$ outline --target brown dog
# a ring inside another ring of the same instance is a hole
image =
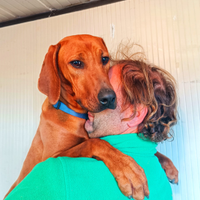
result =
[[[38,84],[38,89],[48,97],[43,104],[40,123],[27,156],[24,162],[20,175],[7,194],[18,184],[22,181],[27,174],[31,171],[36,164],[45,160],[50,157],[66,156],[73,157],[94,157],[104,162],[110,170],[113,175],[117,180],[120,190],[127,196],[132,196],[136,199],[142,199],[150,194],[149,193],[146,177],[142,168],[130,157],[122,153],[111,146],[105,141],[98,139],[89,139],[84,127],[85,119],[81,118],[83,116],[74,116],[58,109],[61,101],[61,106],[66,106],[75,113],[80,113],[84,116],[87,111],[94,112],[99,112],[107,108],[114,109],[116,106],[116,97],[109,82],[108,76],[108,72],[110,65],[108,52],[104,42],[101,38],[95,37],[88,35],[78,35],[64,38],[56,45],[50,47],[43,63]]]

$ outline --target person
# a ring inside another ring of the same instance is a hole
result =
[[[88,113],[89,119],[86,121],[85,126],[90,138],[94,138],[98,137],[108,142],[113,146],[124,153],[134,158],[137,163],[144,169],[147,178],[150,194],[148,199],[159,200],[168,200],[172,199],[172,191],[166,175],[159,162],[156,156],[157,152],[156,147],[158,142],[171,138],[170,131],[171,126],[176,123],[176,111],[177,101],[174,80],[170,74],[163,70],[142,60],[138,59],[127,58],[116,62],[109,72],[109,78],[117,97],[117,106],[115,110],[108,109],[98,113]],[[120,191],[115,180],[110,172],[103,162],[90,158],[79,158],[59,157],[57,158],[51,158],[37,165],[27,177],[7,196],[6,200],[16,199],[64,199],[68,200],[73,199],[80,200],[85,199],[108,200],[119,200],[128,199]]]

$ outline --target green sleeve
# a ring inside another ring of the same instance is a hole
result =
[[[50,158],[44,162],[40,163],[32,170],[30,174],[28,174],[22,182],[15,188],[13,190],[7,197],[6,200],[33,200],[40,199],[57,200],[66,199],[65,181],[63,171],[62,165],[59,159],[57,159],[57,162],[54,162],[52,158]]]

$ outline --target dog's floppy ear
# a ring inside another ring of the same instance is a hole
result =
[[[43,62],[42,68],[40,74],[40,76],[38,82],[38,88],[43,94],[47,95],[51,104],[56,104],[59,99],[60,95],[61,85],[61,81],[60,81],[57,63],[58,53],[60,48],[60,44],[56,44],[58,45],[52,45],[50,46],[48,51]]]

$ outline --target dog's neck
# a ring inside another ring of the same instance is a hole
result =
[[[76,117],[72,115],[66,113],[60,110],[54,108],[52,104],[49,102],[48,97],[43,104],[42,109],[41,120],[44,120],[44,123],[50,123],[52,127],[52,123],[54,128],[58,127],[62,127],[57,130],[58,134],[60,134],[60,132],[66,132],[63,130],[67,130],[70,128],[70,132],[78,136],[79,137],[88,138],[88,136],[84,128],[85,120],[86,119]],[[70,122],[70,126],[69,125]]]
[[[87,120],[88,118],[88,117],[87,113],[80,113],[76,112],[68,107],[68,106],[59,100],[56,104],[53,105],[53,107],[62,111],[73,116]]]
[[[59,142],[59,147],[57,147],[57,148],[66,150],[88,139],[88,135],[84,128],[85,120],[86,119],[79,118],[66,113],[60,110],[54,108],[47,98],[43,103],[40,123],[41,125],[39,130],[40,134],[46,134],[48,135],[54,133],[53,137],[58,138],[62,138]],[[45,142],[47,141],[42,141]]]
[[[80,106],[74,99],[75,98],[70,95],[68,94],[67,93],[66,97],[63,97],[61,93],[59,100],[64,103],[67,107],[74,111],[78,113],[87,113],[87,111]]]

